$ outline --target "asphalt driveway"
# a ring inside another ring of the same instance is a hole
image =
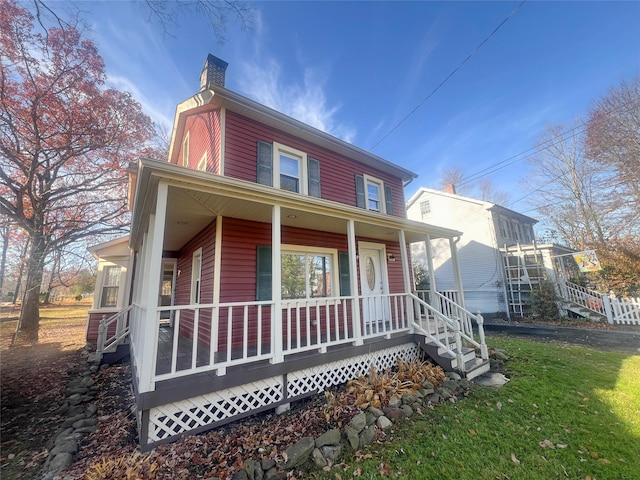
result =
[[[617,326],[610,330],[554,326],[546,325],[516,324],[504,322],[495,323],[485,322],[484,327],[486,335],[495,335],[524,338],[544,342],[559,342],[590,347],[602,350],[627,352],[640,355],[640,327],[630,326]]]

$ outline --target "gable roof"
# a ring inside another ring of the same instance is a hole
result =
[[[177,105],[169,152],[169,163],[176,163],[181,145],[175,141],[182,138],[188,116],[213,109],[224,108],[249,118],[300,138],[339,154],[399,178],[406,184],[419,176],[417,174],[331,135],[277,111],[229,90],[221,86],[215,86],[214,89],[204,90]]]

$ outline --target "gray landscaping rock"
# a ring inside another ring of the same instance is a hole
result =
[[[392,426],[393,424],[391,420],[385,416],[379,416],[377,420],[377,425],[380,429],[384,430]]]
[[[442,396],[438,393],[433,393],[428,397],[428,401],[432,403],[433,404],[438,404],[442,402],[443,400]]]
[[[341,433],[339,429],[331,429],[326,432],[319,437],[315,441],[315,446],[319,448],[326,445],[336,445],[340,443],[341,437]]]
[[[95,382],[91,376],[87,376],[83,377],[80,383],[80,386],[83,387],[87,388],[92,386],[96,383]]]
[[[401,408],[395,407],[388,407],[383,409],[384,413],[385,414],[387,418],[394,420],[399,419],[405,417],[405,413]]]
[[[255,473],[256,463],[253,459],[249,459],[244,461],[243,466],[249,480],[255,480]]]
[[[89,427],[97,425],[98,421],[97,419],[93,418],[88,418],[90,419],[85,418],[77,421],[72,424],[73,428],[77,429],[85,427]]]
[[[86,434],[92,433],[96,431],[98,427],[95,425],[96,426],[91,426],[81,427],[74,430],[75,433],[79,433]]]
[[[70,453],[60,453],[54,457],[49,464],[48,469],[49,472],[59,472],[67,468],[72,463],[73,459],[73,455]]]
[[[277,469],[273,468],[265,472],[264,480],[286,480],[287,476],[286,473],[282,472],[278,472]]]
[[[358,448],[359,444],[359,435],[358,437],[359,432],[347,425],[344,429],[349,444],[355,452]]]
[[[373,425],[376,421],[377,417],[370,412],[367,412],[365,413],[366,417],[366,422],[367,426]]]
[[[362,411],[354,416],[350,423],[351,427],[355,429],[357,432],[361,432],[366,426],[367,424],[366,420],[366,416]]]
[[[402,405],[400,408],[404,413],[407,418],[412,416],[414,413],[414,411],[411,406],[407,405]]]
[[[276,462],[274,458],[270,458],[266,459],[261,460],[261,466],[263,471],[266,472],[272,469],[276,466]]]
[[[287,460],[282,468],[287,469],[291,469],[303,464],[308,460],[315,446],[315,440],[311,437],[304,437],[286,450]]]
[[[435,391],[445,400],[449,399],[452,395],[451,391],[444,387],[440,387]]]
[[[343,449],[343,445],[337,444],[339,445],[323,446],[321,449],[323,456],[327,459],[333,461],[331,462],[336,462],[340,457]]]
[[[455,372],[445,372],[445,377],[455,381],[457,381],[461,380],[462,377],[457,373]]]
[[[489,386],[498,387],[502,386],[508,382],[509,378],[500,373],[492,372],[488,372],[476,378],[475,377],[474,382],[483,386]]]
[[[375,407],[369,406],[371,407],[368,407],[367,411],[375,416],[376,418],[384,415],[384,412],[380,409]]]
[[[392,408],[399,408],[402,403],[402,401],[400,397],[394,395],[389,399],[388,406]]]
[[[76,422],[81,420],[86,419],[85,413],[81,413],[77,415],[71,416],[65,420],[63,422],[61,426],[62,428],[66,428],[70,427]]]
[[[61,443],[57,445],[49,452],[49,456],[55,456],[61,453],[68,453],[73,454],[78,451],[78,443],[74,440],[69,440],[69,441]]]
[[[231,478],[233,480],[249,480],[249,478],[246,471],[245,470],[241,470],[234,473]]]
[[[369,444],[373,442],[376,438],[376,431],[374,426],[366,428],[360,433],[359,438],[359,447],[360,449]]]
[[[422,383],[423,390],[424,389],[435,389],[435,387],[430,381],[426,380]]]
[[[416,402],[418,398],[414,395],[409,393],[406,393],[402,395],[402,403],[406,405],[410,405]]]
[[[316,466],[320,467],[321,468],[325,467],[328,463],[327,461],[320,450],[321,449],[315,448],[312,453],[312,458]]]

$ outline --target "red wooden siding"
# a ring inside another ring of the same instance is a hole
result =
[[[184,139],[189,133],[189,168],[197,169],[200,160],[206,151],[207,157],[207,166],[206,171],[213,173],[219,174],[220,162],[221,129],[220,110],[214,110],[190,116],[186,119],[184,134],[180,142],[180,151],[178,161],[179,166],[183,164],[183,155]]]
[[[394,216],[406,217],[403,187],[400,179],[363,165],[357,162],[280,131],[255,122],[233,112],[227,112],[225,124],[225,175],[247,181],[256,182],[256,142],[260,140],[271,142],[278,142],[306,153],[320,162],[321,190],[323,199],[334,201],[354,206],[356,205],[356,199],[354,175],[365,173],[381,180],[392,187],[393,194]]]
[[[90,343],[96,343],[98,338],[99,330],[99,324],[103,317],[109,318],[119,312],[117,310],[110,311],[91,312],[89,315],[87,326],[86,337],[86,341]],[[114,335],[116,330],[116,323],[114,322],[107,331],[107,335]]]

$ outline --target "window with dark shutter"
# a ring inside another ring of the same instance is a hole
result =
[[[308,195],[320,198],[321,197],[320,180],[320,172],[319,161],[313,158],[309,157],[307,159],[308,181]]]
[[[256,301],[268,301],[272,299],[272,248],[269,246],[257,246],[257,256],[256,295]]]
[[[351,290],[349,256],[348,252],[339,252],[339,267],[340,289],[340,296],[351,296]]]
[[[257,141],[257,183],[269,186],[273,186],[273,149],[272,144],[262,141]]]

